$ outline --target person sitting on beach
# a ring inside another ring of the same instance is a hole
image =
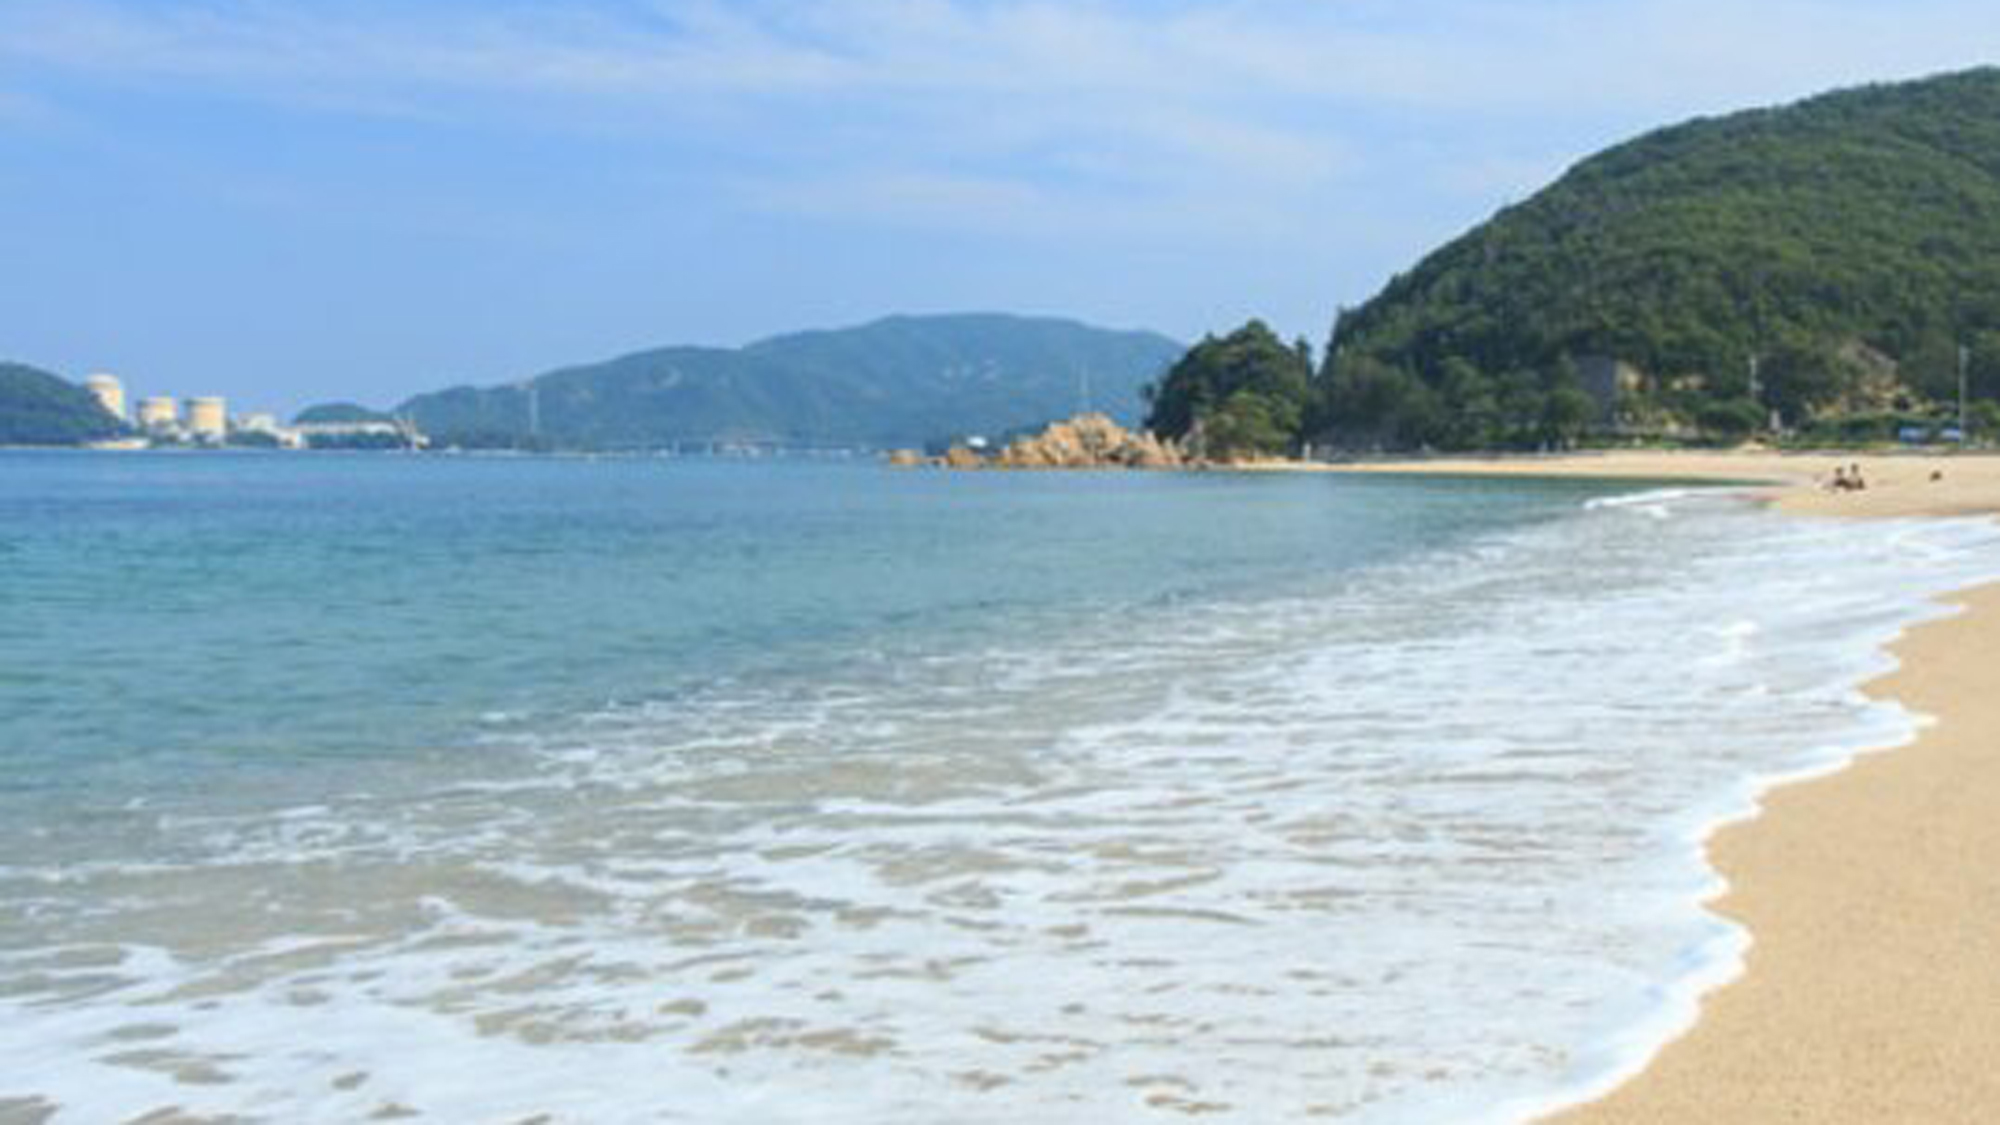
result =
[[[1849,490],[1850,484],[1843,467],[1835,466],[1832,479],[1827,486],[1830,491],[1839,492]]]
[[[1858,491],[1865,490],[1867,486],[1858,463],[1849,466],[1849,487],[1853,490]]]

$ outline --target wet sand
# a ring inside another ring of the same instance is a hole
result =
[[[1916,629],[1894,647],[1902,668],[1868,688],[1937,720],[1912,745],[1864,757],[1842,773],[1781,788],[1766,797],[1762,816],[1721,830],[1709,843],[1711,859],[1730,885],[1712,908],[1746,926],[1754,939],[1743,975],[1707,997],[1694,1030],[1666,1047],[1645,1072],[1601,1100],[1548,1118],[1563,1125],[1826,1122],[1964,1123],[2000,1121],[2000,905],[2000,585],[1962,593],[1955,599],[1967,612]],[[1874,517],[2000,513],[2000,457],[1744,454],[1631,454],[1352,466],[1339,471],[1510,474],[1773,482],[1767,491],[1780,508],[1808,515]],[[1830,493],[1821,487],[1835,466],[1857,462],[1870,486],[1864,493]]]

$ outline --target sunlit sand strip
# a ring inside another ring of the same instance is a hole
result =
[[[1667,1048],[1641,1078],[1598,1103],[1556,1118],[1563,1122],[1989,1122],[2000,1118],[2000,1073],[1990,1063],[2000,1050],[2000,696],[2000,586],[1965,594],[1966,614],[1918,628],[1895,648],[1904,667],[1870,689],[1939,719],[1916,743],[1892,753],[1870,756],[1838,775],[1777,790],[1766,799],[1763,817],[1721,831],[1709,844],[1714,861],[1733,886],[1715,907],[1745,925],[1754,937],[1745,975],[1709,998],[1695,1031]]]
[[[2000,1115],[2000,947],[2000,587],[1984,587],[1959,597],[1966,613],[1916,629],[1894,648],[1903,667],[1869,689],[1938,720],[1910,747],[1863,758],[1842,773],[1781,788],[1766,797],[1763,816],[1722,830],[1709,842],[1712,859],[1731,886],[1713,907],[1748,927],[1753,939],[1744,975],[1708,997],[1695,1029],[1666,1048],[1643,1074],[1602,1100],[1554,1117],[1563,1124],[1643,1122],[1992,1122]],[[1873,517],[1970,515],[2000,513],[2000,457],[1725,454],[1615,454],[1539,459],[1356,466],[1354,470],[1771,481],[1777,506],[1804,514]],[[1869,487],[1860,493],[1825,489],[1834,468],[1859,462]]]

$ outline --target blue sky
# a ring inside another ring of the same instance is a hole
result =
[[[742,0],[586,0],[570,3],[451,0],[0,0],[0,353],[73,375],[111,369],[141,392],[226,393],[241,405],[283,409],[335,396],[382,404],[457,381],[494,382],[666,342],[728,343],[903,311],[990,310],[1055,313],[1193,338],[1256,315],[1320,341],[1337,305],[1358,303],[1429,248],[1545,183],[1575,159],[1635,132],[1691,116],[1990,62],[2000,47],[2000,10],[1989,0],[1161,0]]]

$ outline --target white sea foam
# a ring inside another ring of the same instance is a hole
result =
[[[442,1120],[862,1122],[1155,1120],[1511,1121],[1617,1082],[1692,1018],[1699,993],[1736,972],[1748,938],[1697,907],[1720,888],[1700,849],[1715,825],[1750,813],[1767,786],[1909,738],[1916,718],[1856,689],[1889,665],[1883,644],[1940,609],[1927,598],[2000,573],[2000,532],[1972,520],[1857,525],[1781,519],[1714,494],[1657,493],[1361,574],[1294,600],[1164,607],[1144,620],[1085,620],[1044,641],[870,654],[814,681],[747,682],[550,723],[491,722],[478,777],[411,777],[282,811],[154,818],[145,851],[57,868],[21,856],[0,864],[0,1120],[53,1108],[57,1121],[123,1120],[161,1109],[279,1121],[347,1121],[396,1110]]]
[[[1691,499],[1710,499],[1718,494],[1718,490],[1707,488],[1665,487],[1620,493],[1588,499],[1584,503],[1585,510],[1596,510],[1616,508],[1639,507],[1674,503]]]

